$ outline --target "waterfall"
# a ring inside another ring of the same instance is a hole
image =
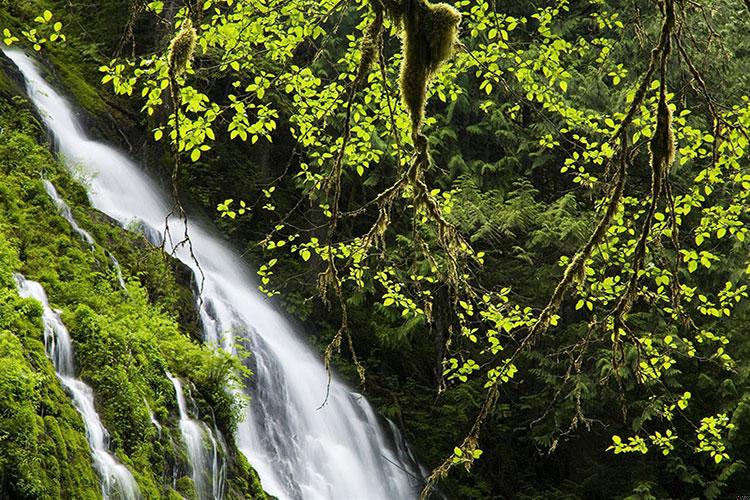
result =
[[[108,433],[102,424],[94,405],[94,395],[92,389],[74,376],[74,364],[72,340],[58,313],[51,309],[45,291],[39,283],[27,279],[18,273],[15,277],[18,285],[19,293],[22,297],[35,299],[42,304],[43,311],[44,339],[46,353],[52,361],[60,382],[72,397],[73,404],[83,420],[95,467],[101,477],[102,494],[105,499],[114,497],[126,500],[134,500],[140,498],[140,492],[132,475],[108,450]]]
[[[173,384],[178,405],[180,430],[187,451],[191,474],[197,495],[201,499],[221,499],[223,495],[224,473],[224,466],[218,444],[210,428],[201,422],[191,418],[188,413],[182,383],[167,371],[166,376]]]
[[[246,340],[252,353],[249,363],[254,375],[247,392],[252,397],[244,419],[239,425],[235,438],[237,445],[256,469],[266,491],[283,499],[341,499],[345,500],[386,499],[391,500],[417,498],[424,473],[400,436],[381,424],[368,402],[334,376],[326,406],[320,407],[326,396],[328,376],[320,356],[305,343],[285,319],[258,290],[253,274],[243,263],[241,255],[204,226],[189,221],[189,232],[198,268],[187,249],[170,240],[169,234],[176,235],[179,242],[185,229],[182,221],[171,219],[165,247],[205,279],[199,309],[203,324],[205,341],[232,351],[237,336]],[[88,139],[69,103],[43,79],[32,59],[19,50],[3,49],[24,75],[29,96],[44,119],[68,165],[84,168],[91,177],[89,197],[93,206],[120,222],[125,227],[139,226],[153,238],[163,226],[171,205],[169,197],[134,163],[111,146]]]

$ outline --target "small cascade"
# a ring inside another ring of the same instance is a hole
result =
[[[45,190],[52,200],[58,209],[59,213],[68,221],[73,231],[93,248],[95,244],[94,238],[85,230],[80,227],[75,219],[69,206],[59,195],[55,187],[50,181],[43,179]],[[111,252],[107,252],[115,271],[119,286],[124,290],[127,291],[120,264]]]
[[[419,470],[421,477],[428,477],[430,472],[419,463],[413,449],[411,447],[404,439],[401,432],[395,424],[390,419],[386,419],[387,424],[390,431],[390,436],[398,456],[408,457],[413,463],[418,464]],[[441,495],[440,491],[435,491],[433,495]],[[392,460],[389,457],[388,460]]]
[[[59,212],[70,224],[74,232],[92,247],[94,246],[94,240],[90,233],[89,233],[80,227],[74,217],[70,208],[64,200],[59,195],[54,185],[49,180],[43,179],[45,190],[56,206]]]
[[[46,353],[52,361],[59,380],[71,396],[73,404],[81,416],[85,425],[87,438],[91,449],[94,465],[101,478],[102,494],[105,499],[116,498],[127,500],[135,500],[141,497],[136,481],[126,467],[118,462],[108,449],[109,434],[102,424],[94,405],[94,397],[93,390],[81,380],[75,378],[72,340],[58,313],[51,309],[45,292],[41,284],[27,279],[19,274],[15,274],[20,296],[35,299],[41,303],[43,308],[44,340]]]
[[[220,448],[214,434],[208,426],[202,422],[193,419],[189,416],[181,381],[167,371],[166,376],[173,384],[178,405],[179,415],[179,426],[186,449],[192,478],[196,493],[200,500],[209,499],[217,500],[223,498],[223,491],[225,475],[225,468],[221,454],[224,450]]]
[[[144,403],[149,414],[150,419],[152,423],[157,430],[159,438],[161,439],[162,435],[162,427],[161,425],[156,418],[147,401],[144,399]]]
[[[226,475],[226,463],[224,458],[227,454],[227,450],[224,442],[223,437],[218,429],[215,426],[212,434],[209,429],[208,435],[211,441],[212,447],[212,483],[213,487],[212,491],[214,499],[219,499],[223,498]]]
[[[119,263],[115,257],[111,252],[107,252],[111,262],[115,270],[118,282],[120,287],[127,292],[127,288],[124,280],[121,267]]]

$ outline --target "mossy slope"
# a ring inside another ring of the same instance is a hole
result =
[[[0,288],[0,498],[99,498],[101,494],[91,460],[83,423],[56,379],[52,365],[45,356],[39,306],[34,301],[18,298],[12,273],[19,272],[43,284],[54,307],[60,310],[73,338],[80,377],[93,387],[101,420],[111,434],[111,450],[132,471],[145,498],[179,498],[172,488],[172,471],[176,469],[180,485],[190,482],[180,439],[173,388],[163,373],[168,369],[190,384],[202,416],[230,437],[242,403],[231,397],[224,387],[233,381],[239,365],[236,359],[216,352],[196,341],[197,325],[190,292],[175,279],[175,263],[136,234],[128,233],[88,206],[84,189],[49,152],[49,147],[38,140],[46,136],[11,78],[3,74],[0,94]],[[228,498],[266,498],[254,471],[234,448],[229,450]],[[76,236],[43,190],[42,177],[49,179],[72,208],[77,221],[99,242],[93,250]],[[108,251],[122,264],[127,290],[120,288]],[[161,438],[150,419],[149,407],[164,428]]]

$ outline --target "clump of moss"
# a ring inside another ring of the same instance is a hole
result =
[[[431,4],[425,0],[408,0],[403,11],[391,12],[401,22],[403,31],[402,37],[403,55],[400,77],[400,87],[403,102],[410,114],[414,133],[418,133],[423,120],[427,88],[430,79],[435,72],[452,54],[457,42],[458,29],[461,19],[460,13],[453,7],[444,3]]]
[[[657,121],[654,135],[649,144],[649,149],[651,156],[651,161],[655,172],[659,172],[660,176],[665,176],[674,160],[675,154],[675,140],[672,125],[672,113],[666,101],[665,90],[661,89],[657,110]]]
[[[183,476],[176,480],[176,489],[185,499],[190,500],[197,500],[198,498],[193,480],[187,476]]]
[[[168,61],[170,70],[175,76],[185,72],[188,63],[192,60],[195,48],[197,36],[196,32],[190,19],[187,19],[182,22],[181,28],[174,37],[170,43],[168,50]]]
[[[361,56],[355,81],[360,82],[364,79],[370,67],[373,63],[381,50],[382,44],[382,37],[383,15],[382,8],[377,4],[373,4],[377,6],[374,8],[375,16],[364,32],[360,44]]]
[[[425,19],[427,38],[430,45],[431,59],[431,66],[433,70],[435,69],[452,55],[455,46],[457,42],[458,28],[461,20],[461,16],[458,10],[448,4],[442,3],[436,4],[427,4],[428,8],[428,15]]]

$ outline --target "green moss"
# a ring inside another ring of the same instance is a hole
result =
[[[176,486],[177,490],[185,499],[190,500],[198,500],[198,497],[196,493],[194,483],[190,477],[186,476],[181,476],[176,482]]]
[[[20,264],[17,254],[4,238],[0,238],[0,367],[0,443],[0,484],[9,485],[9,490],[3,491],[11,498],[71,498],[92,499],[100,497],[97,478],[93,470],[82,421],[64,393],[44,352],[44,347],[40,339],[43,334],[38,303],[20,298],[16,292],[12,271]]]
[[[0,93],[6,96],[10,96],[17,93],[17,87],[13,81],[4,73],[0,72]]]
[[[259,476],[246,459],[240,452],[235,455],[235,462],[233,466],[235,473],[228,481],[228,496],[234,498],[253,498],[257,499],[266,498],[267,496],[261,485]]]
[[[444,3],[433,4],[424,0],[408,0],[406,11],[395,13],[403,28],[402,46],[403,57],[400,76],[400,87],[403,102],[410,114],[414,131],[418,132],[422,124],[428,83],[431,77],[441,64],[452,55],[457,39],[458,28],[462,15],[453,7]]]
[[[192,23],[190,19],[186,19],[183,23],[180,30],[174,37],[170,43],[168,50],[168,60],[170,69],[174,75],[178,75],[184,73],[188,64],[192,59],[195,47],[197,35]]]
[[[49,60],[58,70],[57,75],[61,82],[64,89],[75,98],[76,102],[84,108],[90,113],[96,115],[102,115],[111,112],[109,108],[99,92],[99,89],[80,76],[89,70],[82,60],[77,60],[71,56],[70,52],[58,49],[53,49],[49,55]]]

